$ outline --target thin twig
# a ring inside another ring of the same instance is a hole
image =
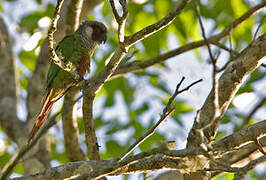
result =
[[[257,33],[258,35],[259,31],[261,28],[263,24],[264,22],[265,24],[265,16],[266,18],[265,14],[262,18],[260,23],[256,29],[256,30],[253,37],[253,42],[257,37]]]
[[[207,38],[206,36],[205,29],[203,25],[202,19],[201,18],[199,6],[196,0],[193,0],[194,6],[195,6],[196,14],[197,15],[200,26],[202,32],[202,36],[203,36],[205,43],[206,41],[206,47],[207,45],[209,55],[213,64],[216,64],[215,59],[213,55],[210,47],[210,43],[209,43]]]
[[[229,47],[229,48],[224,45],[221,43],[217,41],[217,42],[210,43],[220,48],[226,50],[224,51],[228,51],[231,55],[232,54],[236,56],[237,56],[240,54],[236,51],[231,49],[233,48]]]
[[[217,60],[219,56],[219,55],[215,58],[212,53],[210,46],[210,45],[207,38],[205,33],[205,29],[203,25],[200,13],[199,4],[198,6],[197,0],[193,0],[193,1],[198,19],[204,40],[206,43],[211,61],[212,63],[213,68],[212,71],[212,79],[213,97],[213,102],[214,110],[212,119],[209,124],[212,124],[215,120],[220,114],[219,101],[218,89],[217,68]],[[208,127],[210,126],[208,125],[203,128],[204,129]]]
[[[231,30],[228,35],[229,37],[228,36],[229,40],[229,47],[231,51],[229,52],[232,52],[233,48],[232,37],[232,31],[234,30]],[[231,58],[234,58],[233,54],[231,53],[230,54]]]
[[[259,102],[251,111],[245,119],[243,119],[242,124],[235,128],[235,131],[242,129],[245,125],[247,125],[254,114],[266,103],[266,97],[263,97]]]
[[[143,71],[144,69],[156,64],[163,62],[170,58],[189,51],[206,45],[206,43],[203,39],[198,41],[192,42],[168,52],[147,60],[136,60],[130,63],[123,65],[116,69],[117,70],[113,73],[112,78],[118,77],[129,72]],[[266,6],[266,3],[261,3],[251,8],[240,17],[235,20],[223,30],[219,33],[215,35],[209,37],[208,40],[209,43],[213,43],[217,42],[221,39],[228,35],[231,31],[257,12]]]
[[[199,80],[192,83],[184,89],[180,90],[179,89],[182,83],[185,79],[185,77],[182,77],[181,81],[177,84],[176,89],[174,93],[169,100],[167,104],[163,110],[163,114],[161,115],[159,120],[145,135],[138,139],[138,141],[137,141],[126,150],[122,155],[117,158],[117,161],[121,161],[122,160],[127,156],[137,147],[149,137],[151,136],[162,122],[176,109],[172,107],[172,104],[177,95],[185,91],[189,90],[189,88],[198,83],[202,81],[202,79]]]
[[[113,0],[109,0],[110,2],[111,7],[117,23],[118,23],[118,38],[120,43],[124,42],[124,32],[125,28],[126,20],[128,16],[128,10],[126,0],[119,0],[119,2],[122,7],[123,13],[122,11],[122,16],[119,15],[117,10],[116,8]]]

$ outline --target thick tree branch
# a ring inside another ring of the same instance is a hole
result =
[[[74,32],[78,27],[80,23],[80,15],[82,7],[84,0],[70,0],[69,4],[68,5],[68,11],[66,19],[66,32],[67,36],[69,34],[75,33]]]
[[[74,106],[76,98],[77,92],[80,90],[77,88],[72,88],[65,96],[63,105],[62,110],[62,120],[64,135],[64,139],[66,152],[68,157],[70,161],[79,161],[84,160],[87,158],[86,157],[81,149],[80,144],[78,138],[78,134],[79,136],[78,130],[77,119],[73,116]]]
[[[225,70],[219,79],[218,84],[219,82],[219,87],[218,91],[219,97],[219,104],[221,115],[215,119],[212,125],[204,130],[204,134],[208,141],[212,140],[216,133],[218,126],[223,115],[235,94],[248,75],[254,71],[262,62],[263,58],[266,53],[266,34],[264,34],[245,49],[241,53]],[[196,138],[198,130],[204,127],[212,121],[214,111],[213,107],[213,90],[212,90],[206,100],[203,106],[200,111],[198,121],[195,121],[192,129],[189,134],[188,141],[188,146],[198,146],[201,140]]]
[[[86,159],[84,154],[82,150],[81,149],[80,144],[78,140],[78,134],[79,136],[77,125],[77,121],[76,117],[73,117],[74,105],[73,101],[74,102],[76,98],[76,96],[79,90],[79,88],[72,87],[69,91],[67,95],[65,96],[62,111],[62,120],[64,136],[65,143],[65,147],[67,154],[68,158],[72,161],[84,160]],[[68,35],[74,33],[77,29],[80,23],[80,17],[82,6],[85,2],[82,0],[70,0],[70,2],[68,3],[66,19],[66,27],[65,34]]]
[[[139,172],[145,172],[159,170],[166,168],[177,170],[179,170],[183,173],[188,172],[195,172],[203,169],[204,165],[200,167],[195,165],[197,163],[208,160],[203,156],[204,152],[199,147],[183,149],[184,150],[169,150],[166,148],[159,147],[151,150],[127,157],[119,162],[114,159],[107,160],[87,161],[72,162],[56,167],[48,169],[47,170],[31,176],[16,178],[17,179],[63,179],[78,175],[85,174],[82,178],[89,177],[97,178],[108,175],[125,174]],[[266,146],[266,140],[265,136],[266,132],[266,120],[246,128],[220,140],[213,144],[212,152],[218,159],[222,157],[221,161],[225,161],[233,164],[237,161],[241,160],[241,155],[236,158],[236,155],[245,152],[253,152],[258,149],[254,142],[251,141],[255,136],[260,137],[261,145]],[[233,155],[229,152],[235,153]],[[251,142],[248,145],[247,142]]]
[[[5,23],[0,15],[0,58],[1,62],[0,71],[0,109],[0,122],[2,127],[9,137],[9,138],[20,145],[22,141],[22,138],[25,133],[24,123],[18,120],[16,115],[17,109],[17,100],[18,96],[17,87],[17,79],[16,74],[15,61],[12,50],[12,41],[9,35]]]
[[[188,165],[189,163],[193,163],[195,160],[202,152],[199,148],[194,148],[183,150],[168,150],[157,148],[153,149],[153,150],[141,153],[134,156],[131,156],[119,162],[113,160],[81,161],[77,162],[73,162],[60,166],[48,169],[42,172],[35,175],[13,179],[52,179],[62,179],[77,175],[86,173],[91,172],[90,174],[80,177],[77,179],[92,178],[99,178],[107,175],[122,174],[126,174],[136,172],[146,172],[165,168],[178,169],[184,169],[184,171],[191,169]]]
[[[238,131],[213,143],[212,146],[214,149],[222,151],[230,151],[236,149],[236,147],[240,148],[243,146],[248,144],[249,143],[253,143],[254,139],[254,138],[258,137],[262,138],[262,136],[266,134],[266,120],[265,120],[255,124]]]
[[[93,100],[95,96],[95,94],[93,94],[86,88],[84,88],[83,91],[83,108],[82,106],[83,114],[83,120],[85,132],[86,142],[88,150],[89,158],[92,160],[98,160],[100,159],[99,148],[97,141],[97,138],[95,132],[93,116]]]

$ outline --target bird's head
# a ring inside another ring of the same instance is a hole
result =
[[[98,44],[105,43],[107,39],[107,30],[106,26],[102,23],[97,21],[84,21],[80,26],[78,30],[78,32],[82,34],[83,37],[84,35],[86,39],[92,39],[92,40],[97,42]]]

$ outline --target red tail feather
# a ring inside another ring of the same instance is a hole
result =
[[[52,88],[47,96],[44,104],[41,110],[31,131],[28,138],[28,143],[32,140],[35,135],[44,122],[48,116],[52,106],[54,102],[51,101],[51,97],[53,90]]]

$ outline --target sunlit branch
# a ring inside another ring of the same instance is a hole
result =
[[[168,52],[147,60],[137,60],[127,64],[119,66],[114,73],[113,72],[112,78],[117,77],[130,72],[142,71],[147,68],[155,64],[157,64],[165,61],[168,59],[188,51],[201,47],[206,45],[206,43],[203,39],[199,41],[191,42],[185,45]],[[209,43],[213,43],[212,44],[217,42],[221,39],[230,34],[231,31],[237,27],[246,20],[264,7],[266,6],[266,3],[261,3],[251,8],[245,13],[240,17],[234,21],[218,34],[211,36],[207,39]]]

